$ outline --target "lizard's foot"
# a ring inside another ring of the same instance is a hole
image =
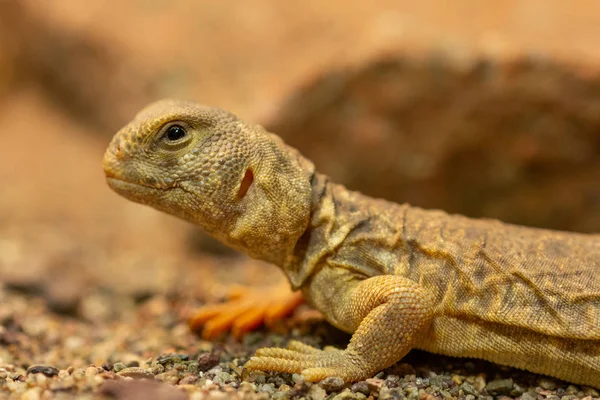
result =
[[[361,379],[370,374],[358,356],[347,351],[328,347],[323,350],[292,340],[288,345],[288,349],[278,348],[266,348],[258,349],[255,355],[243,366],[246,373],[253,370],[266,370],[291,373],[301,373],[307,382],[317,382],[331,376],[341,377],[346,383]]]
[[[288,286],[279,285],[266,288],[252,288],[237,286],[230,290],[228,302],[204,306],[195,311],[189,320],[190,328],[195,331],[202,331],[202,337],[206,339],[212,339],[231,329],[233,337],[240,338],[246,333],[255,329],[262,324],[269,326],[287,315],[304,301],[300,292],[292,292]]]

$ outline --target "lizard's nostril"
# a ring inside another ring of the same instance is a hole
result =
[[[122,150],[122,144],[120,139],[116,145],[114,153],[116,158],[118,159],[122,159],[124,157],[124,153]]]

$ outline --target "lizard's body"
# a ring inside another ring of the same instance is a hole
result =
[[[479,220],[373,199],[330,182],[327,177],[316,172],[311,162],[260,127],[244,123],[225,111],[182,102],[165,101],[150,106],[116,136],[105,157],[105,169],[111,186],[126,197],[198,223],[220,240],[257,258],[273,262],[281,267],[294,287],[334,325],[354,335],[346,350],[324,352],[295,343],[288,349],[262,349],[248,362],[247,368],[302,372],[310,381],[337,374],[348,381],[365,378],[401,359],[412,347],[454,356],[475,357],[554,376],[574,382],[600,387],[600,237],[514,226],[491,220]],[[167,134],[171,126],[182,126],[190,138],[171,141]]]
[[[453,356],[480,358],[555,376],[574,381],[584,376],[596,385],[600,385],[600,237],[516,226],[493,220],[474,219],[373,199],[331,183],[323,175],[317,175],[317,185],[313,185],[313,213],[310,232],[318,238],[305,259],[310,261],[291,280],[318,309],[328,309],[340,291],[344,292],[346,283],[341,277],[349,272],[365,278],[380,275],[394,275],[405,276],[418,283],[433,295],[436,308],[432,326],[422,338],[415,343],[416,348]],[[353,330],[331,320],[333,324],[347,331]],[[320,213],[323,206],[329,210]]]

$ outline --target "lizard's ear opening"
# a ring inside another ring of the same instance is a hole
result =
[[[241,182],[240,187],[238,191],[238,196],[237,194],[238,199],[243,199],[247,193],[249,189],[253,183],[254,179],[254,175],[251,169],[247,169],[245,173],[244,177]]]

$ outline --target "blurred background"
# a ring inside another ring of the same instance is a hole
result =
[[[252,283],[250,271],[267,267],[241,258],[204,237],[188,224],[122,199],[107,189],[101,167],[102,155],[112,135],[148,102],[165,97],[184,98],[228,109],[245,119],[262,124],[313,159],[319,169],[351,188],[370,195],[476,217],[492,217],[519,224],[585,232],[600,232],[600,3],[590,0],[573,4],[559,0],[514,0],[499,2],[452,1],[318,1],[288,2],[261,0],[250,3],[227,0],[210,1],[0,0],[0,283],[11,291],[1,293],[0,322],[9,315],[7,303],[29,307],[31,298],[41,299],[42,308],[91,321],[109,321],[130,305],[158,295],[175,296],[185,294],[200,300],[213,296],[220,283],[234,278]],[[274,268],[259,277],[280,277]],[[0,360],[15,356],[0,352]]]

